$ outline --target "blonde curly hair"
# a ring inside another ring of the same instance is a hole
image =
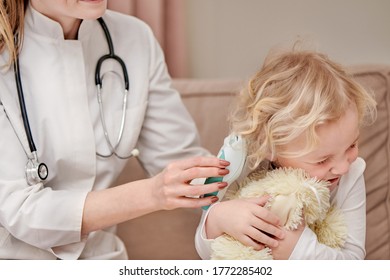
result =
[[[316,131],[317,126],[341,118],[350,104],[356,104],[360,125],[373,122],[376,117],[376,103],[372,95],[356,82],[351,75],[346,72],[343,67],[329,59],[326,55],[312,51],[299,51],[293,50],[268,56],[262,67],[249,81],[239,94],[235,109],[230,117],[232,132],[242,136],[247,141],[248,159],[252,168],[256,168],[262,161],[268,158],[273,159],[276,155],[285,156],[299,156],[311,151],[315,148],[318,142]],[[279,148],[305,133],[308,146],[298,155],[283,155]]]
[[[1,0],[0,3],[0,52],[7,50],[9,54],[9,58],[8,63],[4,66],[8,67],[12,64],[16,57],[20,49],[23,35],[24,19],[25,9],[30,1],[27,0]]]

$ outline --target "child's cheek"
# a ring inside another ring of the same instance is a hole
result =
[[[318,168],[313,168],[310,170],[306,170],[309,175],[313,178],[317,178],[318,180],[322,180],[327,179],[328,169],[323,167],[316,167]]]

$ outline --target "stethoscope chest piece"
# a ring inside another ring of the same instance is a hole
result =
[[[29,159],[26,165],[26,179],[28,184],[30,185],[34,185],[46,180],[48,176],[48,169],[46,165],[46,164],[38,162],[36,156],[32,156],[34,157]]]

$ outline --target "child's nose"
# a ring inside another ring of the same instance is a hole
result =
[[[332,173],[338,175],[343,175],[349,172],[350,163],[348,159],[346,158],[344,159],[339,161],[334,164],[331,170]]]

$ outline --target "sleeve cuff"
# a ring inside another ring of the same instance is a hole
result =
[[[289,260],[294,260],[311,259],[309,254],[307,253],[311,251],[309,248],[312,240],[316,241],[317,239],[316,235],[314,233],[310,228],[306,226],[300,237],[291,254],[289,258]]]
[[[196,231],[195,240],[195,246],[199,256],[203,259],[206,260],[210,259],[211,253],[211,243],[215,240],[213,239],[208,239],[206,233],[205,226],[205,222],[208,216],[209,211],[219,202],[214,203],[216,204],[211,205],[207,211],[203,211],[202,216],[200,222]]]

